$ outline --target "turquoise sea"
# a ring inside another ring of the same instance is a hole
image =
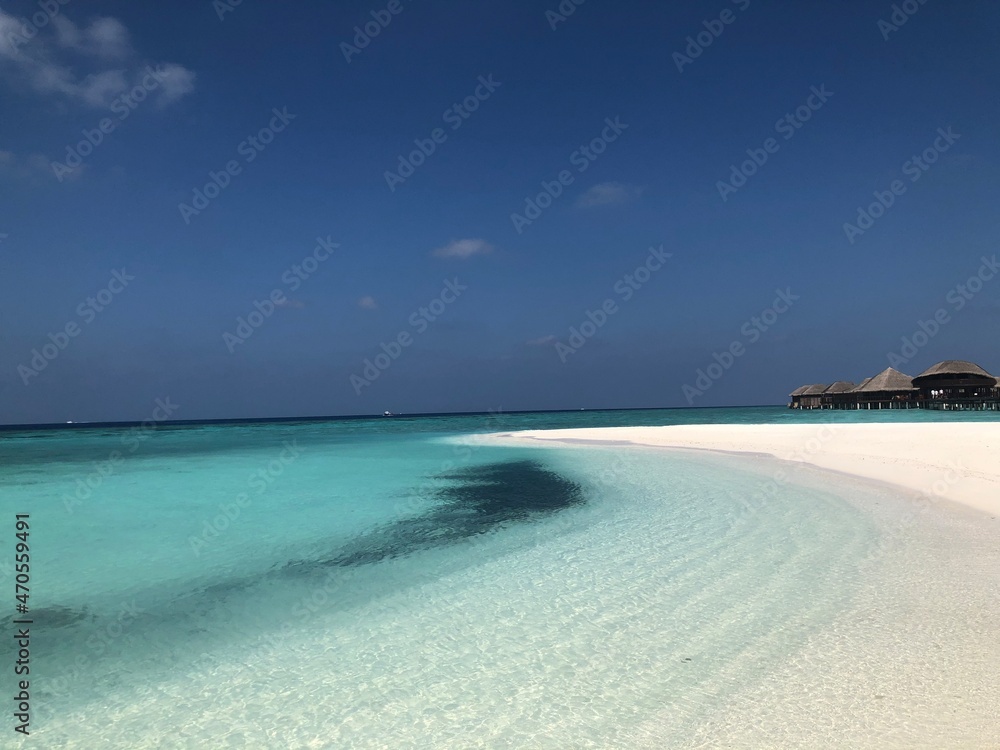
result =
[[[759,499],[773,466],[766,460],[633,448],[507,447],[486,441],[481,434],[529,429],[698,423],[991,420],[989,413],[801,412],[769,408],[532,413],[166,425],[150,429],[102,426],[0,431],[0,580],[11,593],[1,605],[8,620],[14,616],[14,515],[30,513],[31,738],[23,742],[5,726],[0,745],[53,748],[589,748],[731,746],[698,743],[735,715],[728,710],[793,662],[868,590],[885,519],[858,509],[865,497],[889,513],[888,490],[832,481],[808,472]],[[14,691],[14,649],[3,639],[4,692]]]

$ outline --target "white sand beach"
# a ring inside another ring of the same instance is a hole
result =
[[[955,501],[995,516],[1000,515],[1000,422],[982,423],[958,422],[954,423],[848,424],[738,424],[732,425],[710,424],[531,431],[496,434],[503,441],[547,441],[588,444],[628,444],[676,449],[692,449],[745,454],[762,454],[895,485],[930,501]]]

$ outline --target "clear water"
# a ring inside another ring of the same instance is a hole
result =
[[[555,427],[721,422],[983,420],[986,414],[795,412],[766,408],[529,414],[161,427],[137,442],[122,428],[0,432],[0,505],[11,526],[0,550],[0,578],[12,589],[13,514],[31,513],[33,743],[45,748],[290,747],[347,748],[594,747],[685,746],[728,705],[785,666],[788,657],[814,640],[864,592],[885,522],[857,508],[861,487],[848,493],[820,480],[781,485],[761,505],[758,492],[773,468],[765,462],[640,449],[520,448],[485,443],[478,433]],[[0,658],[13,661],[8,640]]]

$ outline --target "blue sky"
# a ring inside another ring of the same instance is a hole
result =
[[[563,3],[550,2],[399,2],[145,4],[0,2],[0,423],[145,419],[168,397],[179,419],[432,411],[775,404],[801,383],[860,380],[879,371],[918,333],[900,369],[913,376],[940,359],[963,358],[999,372],[1000,288],[991,264],[999,242],[996,175],[1000,163],[997,28],[1000,10],[994,3],[902,3],[838,2]],[[948,319],[930,335],[917,332],[942,309]],[[354,40],[367,22],[374,38]]]

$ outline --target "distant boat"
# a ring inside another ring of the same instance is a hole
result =
[[[382,416],[385,417],[390,417],[395,416],[392,412],[388,411],[384,411]]]

